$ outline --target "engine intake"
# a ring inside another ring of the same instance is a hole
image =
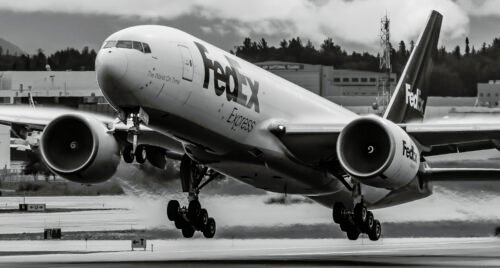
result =
[[[79,114],[67,114],[59,117],[50,122],[45,128],[40,140],[40,149],[42,158],[49,168],[66,179],[81,183],[95,183],[104,181],[110,178],[115,172],[120,160],[119,153],[119,147],[113,135],[107,133],[107,129],[102,122],[92,117]]]
[[[350,175],[359,179],[362,183],[373,186],[391,189],[396,189],[406,185],[414,179],[418,171],[420,161],[418,148],[405,131],[395,124],[380,117],[371,115],[354,120],[348,124],[341,132],[337,141],[337,156],[342,166]]]

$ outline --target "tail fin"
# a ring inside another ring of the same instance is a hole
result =
[[[432,67],[432,57],[436,50],[439,37],[442,20],[442,15],[436,11],[432,11],[426,26],[419,38],[413,50],[403,71],[383,117],[395,123],[403,123],[411,121],[420,121],[423,119],[429,92],[429,78]]]

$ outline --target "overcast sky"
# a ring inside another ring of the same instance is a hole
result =
[[[304,40],[310,39],[317,46],[327,37],[332,37],[334,41],[348,50],[376,52],[379,44],[378,37],[381,17],[387,13],[391,20],[392,41],[394,45],[401,40],[409,41],[417,38],[431,10],[436,9],[444,15],[441,43],[450,49],[458,44],[463,46],[465,37],[469,36],[472,45],[479,47],[484,42],[491,43],[492,39],[500,36],[500,1],[496,0],[302,0],[123,0],[87,0],[83,1],[53,0],[0,0],[0,37],[12,42],[29,53],[34,53],[38,47],[49,53],[67,47],[81,48],[86,45],[97,49],[106,37],[116,31],[129,26],[141,24],[160,24],[179,28],[227,50],[240,43],[246,35],[258,40],[263,36],[276,46],[281,39],[299,36]]]

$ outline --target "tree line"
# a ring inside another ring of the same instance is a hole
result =
[[[57,51],[47,56],[42,49],[38,49],[36,54],[30,55],[26,54],[20,55],[11,55],[8,53],[4,53],[0,46],[0,71],[5,71],[9,70],[16,71],[43,71],[49,69],[55,71],[91,71],[95,69],[95,59],[97,54],[95,50],[86,46],[81,51],[74,48],[68,48]]]
[[[463,54],[460,46],[456,46],[452,51],[447,51],[444,46],[439,48],[434,55],[434,67],[430,77],[430,91],[438,93],[432,95],[443,96],[477,96],[477,83],[492,80],[500,80],[500,38],[495,38],[490,46],[484,42],[480,50],[470,46],[469,39],[465,38]],[[379,72],[380,55],[373,55],[369,53],[347,52],[330,38],[323,41],[317,49],[311,41],[303,42],[300,37],[282,40],[278,47],[270,46],[264,38],[254,42],[251,38],[245,38],[242,44],[235,47],[231,52],[236,55],[251,62],[270,61],[285,61],[332,66],[337,69],[349,69]],[[393,72],[400,76],[414,46],[414,42],[410,41],[409,48],[404,41],[399,41],[397,48],[391,47],[391,63]]]

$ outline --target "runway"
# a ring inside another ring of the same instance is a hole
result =
[[[270,267],[276,266],[310,267],[331,266],[341,267],[364,266],[448,266],[457,267],[500,266],[500,239],[490,237],[488,238],[399,238],[385,239],[374,243],[365,238],[357,241],[350,241],[343,239],[278,239],[232,240],[228,239],[214,240],[195,239],[191,240],[158,240],[148,241],[147,251],[131,251],[129,240],[112,241],[0,241],[0,265],[11,267],[33,267],[37,266],[52,267],[86,267],[195,267],[257,267],[261,266]]]

